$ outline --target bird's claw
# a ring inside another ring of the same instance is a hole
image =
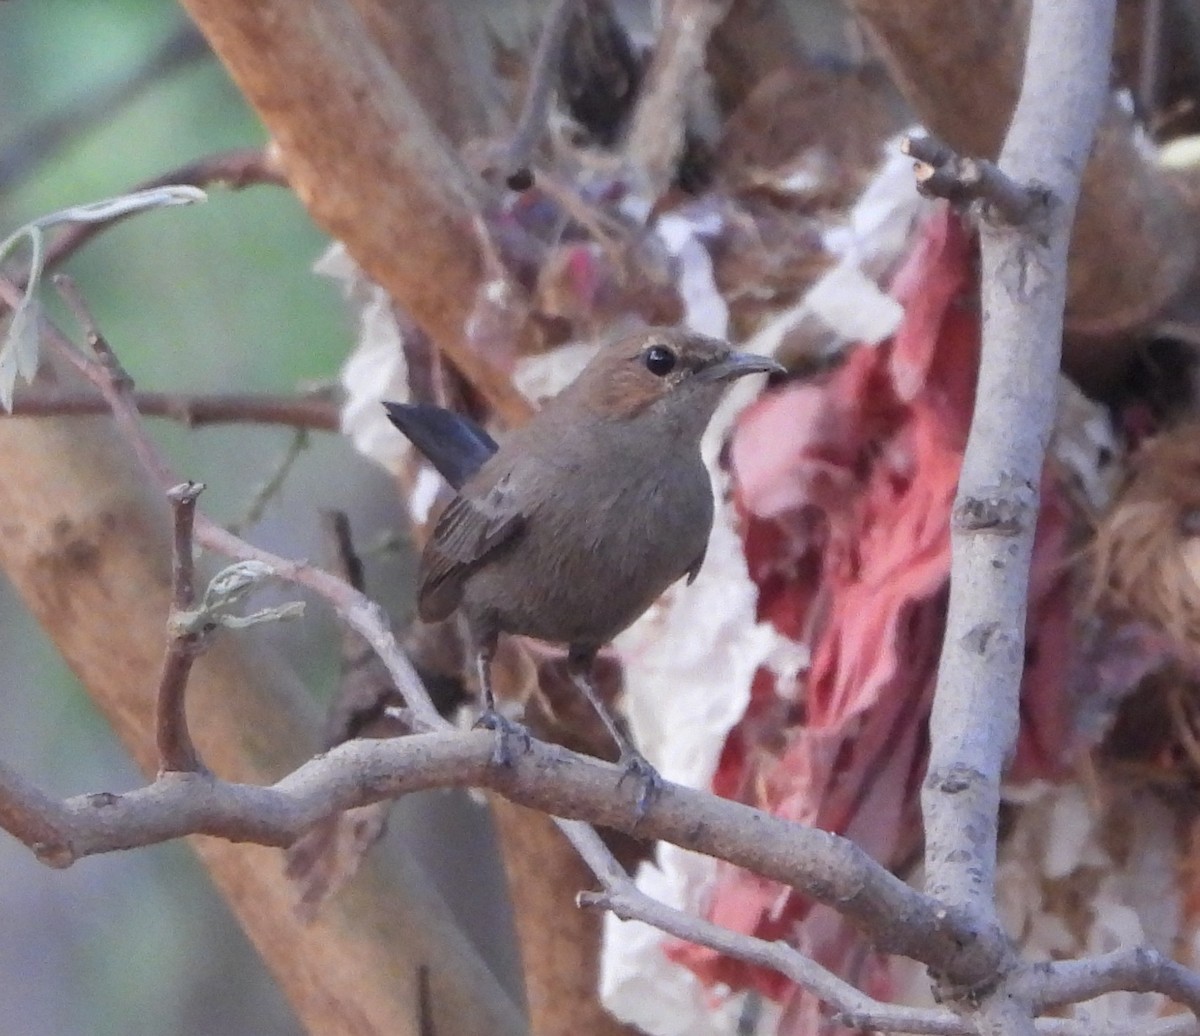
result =
[[[500,766],[511,766],[517,756],[529,750],[531,746],[531,738],[527,729],[522,725],[506,717],[494,709],[485,709],[477,719],[474,727],[492,730],[496,735],[492,758],[493,764]]]
[[[622,768],[622,774],[618,781],[618,788],[628,780],[635,782],[637,790],[635,805],[635,819],[640,820],[645,814],[649,806],[661,791],[664,783],[663,778],[648,760],[637,751],[632,749],[623,753],[618,763]]]

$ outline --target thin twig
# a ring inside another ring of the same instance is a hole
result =
[[[389,675],[367,642],[354,630],[344,626],[340,647],[341,669],[338,687],[328,707],[325,746],[331,747],[353,737],[366,736],[393,736],[401,732],[399,722],[387,715],[389,709],[403,702]],[[322,511],[321,522],[328,570],[359,592],[366,592],[363,562],[353,544],[348,516],[342,511]]]
[[[56,819],[60,814],[62,805],[0,762],[0,828],[8,832],[28,847],[40,861],[52,867],[60,868],[69,866],[76,858],[69,831],[60,826]]]
[[[246,393],[196,394],[139,391],[134,394],[135,403],[142,416],[170,419],[190,427],[235,423],[289,426],[293,428],[333,432],[339,430],[339,412],[334,392],[322,391],[296,396]],[[17,393],[11,416],[0,409],[0,417],[85,416],[110,414],[109,403],[99,393],[68,391],[52,387],[43,389],[36,386]]]
[[[546,15],[538,43],[530,65],[528,82],[524,103],[511,139],[505,149],[499,170],[512,190],[526,190],[533,184],[532,162],[534,153],[546,129],[551,99],[558,84],[568,26],[580,0],[555,0]]]
[[[670,185],[685,145],[690,114],[699,102],[698,94],[709,88],[705,68],[709,40],[731,7],[731,0],[674,0],[664,8],[664,22],[635,106],[626,140],[625,157],[643,192],[654,199]]]
[[[417,977],[418,991],[418,1036],[437,1036],[433,1012],[433,1003],[429,977],[429,967],[423,964],[418,969]]]
[[[345,512],[339,511],[322,512],[322,529],[328,546],[329,566],[333,572],[357,590],[366,592],[365,575],[362,560],[354,546],[349,520]]]
[[[203,483],[187,482],[172,487],[166,494],[172,506],[174,518],[173,527],[173,564],[172,573],[173,589],[172,608],[179,612],[190,611],[195,606],[195,563],[192,542],[192,534],[197,498],[205,487]]]
[[[186,716],[186,689],[194,661],[204,649],[208,633],[191,627],[183,618],[195,607],[193,532],[196,501],[204,487],[202,483],[186,482],[173,487],[167,493],[173,512],[173,586],[171,615],[168,623],[169,639],[157,696],[156,731],[160,773],[173,772],[196,773],[204,770],[191,738]]]
[[[1200,1020],[1200,975],[1148,947],[1128,947],[1100,956],[1079,960],[1053,962],[1031,968],[1024,979],[1031,999],[1039,1010],[1089,1000],[1109,992],[1122,991],[1159,993],[1187,1007]]]
[[[1142,34],[1137,87],[1137,94],[1141,115],[1147,124],[1152,126],[1156,124],[1164,75],[1164,65],[1167,58],[1164,33],[1166,12],[1164,0],[1146,0],[1143,6]]]
[[[286,449],[270,474],[257,489],[250,500],[242,517],[229,525],[230,531],[240,535],[244,530],[254,527],[262,518],[270,502],[280,493],[296,463],[310,443],[305,429],[294,429]]]
[[[781,973],[834,1009],[839,1023],[851,1028],[957,1036],[975,1031],[951,1012],[891,1005],[872,999],[813,960],[781,941],[771,942],[726,929],[657,901],[641,892],[591,827],[571,821],[563,829],[603,886],[602,892],[581,892],[578,897],[580,905],[606,908],[622,919],[642,921],[676,937],[717,950],[721,953]]]
[[[327,816],[287,848],[285,871],[299,891],[297,913],[309,919],[356,873],[364,856],[385,832],[390,802],[384,801]],[[356,632],[343,625],[341,643],[341,676],[327,712],[324,747],[328,748],[352,738],[396,736],[408,732],[407,726],[390,714],[389,708],[402,700],[379,658]],[[365,592],[364,569],[353,543],[347,516],[341,511],[325,511],[320,515],[328,569],[358,591]]]
[[[943,198],[956,205],[968,205],[979,200],[995,210],[1007,225],[1015,227],[1034,222],[1045,207],[1049,197],[1045,190],[1033,185],[1022,185],[1004,174],[997,165],[984,159],[961,157],[945,144],[931,136],[904,138],[900,145],[901,151],[915,159],[914,174],[918,189],[924,196]]]
[[[117,356],[99,329],[94,317],[72,278],[65,274],[57,274],[52,279],[57,291],[83,331],[88,345],[95,354],[109,381],[120,391],[131,391],[133,387],[132,378],[122,366]]]
[[[573,220],[589,233],[594,241],[603,249],[616,269],[623,270],[629,259],[628,243],[631,235],[628,227],[599,207],[591,204],[581,197],[574,186],[549,173],[538,172],[538,188],[552,200]]]
[[[195,602],[193,540],[197,497],[203,489],[203,484],[188,482],[167,487],[165,493],[173,508],[173,588],[171,613],[168,623],[169,638],[157,695],[156,738],[161,772],[199,773],[203,767],[190,736],[186,716],[186,689],[194,661],[206,646],[207,631],[194,628],[186,619]],[[120,397],[133,394],[133,382],[97,325],[94,317],[73,280],[65,274],[55,274],[53,281],[61,297],[78,322],[97,360],[84,362]],[[166,462],[159,458],[159,469],[164,474],[170,474]],[[147,439],[145,445],[148,450],[154,449]]]
[[[1080,1020],[1057,1018],[1039,1018],[1036,1023],[1037,1032],[1043,1036],[1200,1036],[1200,1022],[1190,1014],[1180,1014],[1148,1021],[1142,1021],[1123,1029],[1115,1027],[1106,1030],[1094,1023],[1085,1012]]]
[[[126,433],[140,431],[133,395],[133,381],[118,363],[107,364],[101,360],[91,360],[74,347],[69,338],[48,321],[43,321],[43,334],[47,342],[61,358],[76,369],[107,397],[113,415]],[[169,466],[152,442],[144,435],[134,435],[128,440],[139,460],[165,494],[176,482]],[[89,346],[107,349],[107,343],[99,334],[71,279],[59,273],[54,279],[55,286],[84,329]],[[0,297],[14,305],[13,294],[20,292],[9,282],[0,279]]]

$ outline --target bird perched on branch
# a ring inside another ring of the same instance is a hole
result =
[[[480,724],[498,731],[497,760],[511,759],[512,737],[528,738],[522,729],[496,712],[489,667],[501,632],[567,645],[570,678],[593,705],[620,748],[622,765],[640,784],[638,807],[644,809],[660,779],[597,696],[591,674],[597,650],[636,620],[668,586],[684,576],[694,580],[703,562],[715,508],[709,476],[700,456],[699,442],[726,388],[739,376],[783,371],[772,359],[736,352],[720,340],[668,329],[649,329],[601,348],[575,381],[500,445],[468,419],[433,406],[384,403],[390,418],[458,492],[438,520],[421,558],[418,576],[418,612],[423,621],[441,621],[457,611],[465,618],[474,648],[484,703]]]

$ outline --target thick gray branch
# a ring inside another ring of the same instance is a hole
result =
[[[1042,468],[1055,410],[1066,285],[1066,255],[1082,170],[1105,98],[1113,16],[1113,0],[1037,0],[1033,7],[1025,83],[998,165],[1017,183],[1041,183],[1052,197],[1042,226],[985,226],[982,230],[983,349],[975,409],[954,510],[949,615],[931,723],[931,761],[922,801],[926,819],[928,891],[992,924],[999,782],[1016,735],[1030,564]]]
[[[965,910],[985,928],[996,925],[995,873],[1000,780],[1017,734],[1019,689],[1022,676],[1029,573],[1043,463],[1055,411],[1067,277],[1067,251],[1083,169],[1106,98],[1114,0],[1034,0],[1021,95],[998,164],[1011,181],[1044,190],[1049,200],[1040,218],[1017,225],[984,225],[981,231],[983,346],[975,409],[953,512],[951,589],[948,620],[931,721],[931,758],[921,800],[926,822],[926,889],[948,905]],[[966,989],[943,982],[943,993],[977,1016],[982,1033],[1033,1033],[1033,1004],[1018,991],[1020,966],[1012,954]]]
[[[14,794],[37,801],[44,828],[35,848],[47,861],[62,865],[84,856],[157,843],[195,833],[285,847],[321,818],[342,810],[432,787],[485,786],[516,802],[562,817],[586,820],[651,839],[656,838],[727,860],[794,887],[818,901],[833,905],[865,930],[882,950],[920,958],[939,968],[953,968],[960,943],[972,937],[943,912],[842,837],[780,819],[711,794],[668,784],[639,821],[630,789],[618,787],[620,768],[537,741],[508,768],[492,763],[493,736],[483,731],[436,733],[391,739],[349,741],[314,759],[270,787],[253,787],[190,774],[167,774],[149,786],[118,795],[83,795],[58,804],[0,772],[0,803]],[[22,828],[14,825],[9,832],[26,842]]]
[[[668,785],[640,821],[631,796],[619,786],[621,769],[538,741],[509,768],[492,762],[493,736],[480,730],[349,741],[314,759],[269,788],[231,783],[200,773],[165,773],[151,785],[125,793],[94,793],[62,801],[51,799],[0,765],[0,825],[27,845],[48,865],[64,867],[85,856],[153,844],[195,833],[283,847],[333,812],[429,788],[471,785],[489,787],[513,801],[718,856],[791,885],[844,912],[870,933],[877,946],[937,965],[950,959],[964,932],[953,929],[937,906],[900,882],[845,839],[775,818],[703,792]],[[982,1031],[978,1025],[943,1011],[908,1008],[875,1001],[792,948],[731,932],[655,901],[639,891],[589,826],[569,818],[560,824],[605,888],[585,901],[786,974],[834,1008],[842,1023],[853,1027],[954,1036]],[[1028,1004],[1036,1011],[1119,989],[1161,992],[1195,1009],[1200,977],[1150,951],[1133,949],[1092,959],[1031,968],[1004,1008]],[[1083,1036],[1080,1024],[1046,1021],[1037,1028],[1064,1036]],[[1195,1032],[1191,1026],[1172,1025],[1169,1034]]]

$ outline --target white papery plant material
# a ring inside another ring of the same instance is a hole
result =
[[[916,222],[934,203],[922,198],[916,190],[911,158],[902,153],[901,144],[906,137],[920,133],[922,128],[914,126],[893,137],[882,146],[883,162],[850,211],[845,222],[828,230],[824,238],[825,247],[832,254],[851,261],[876,276],[883,274],[905,254]]]
[[[517,361],[513,376],[514,385],[525,397],[537,405],[559,393],[577,377],[598,349],[596,343],[568,343],[546,353],[523,357]]]
[[[730,1036],[735,1033],[745,999],[744,995],[721,997],[706,989],[692,973],[667,961],[662,952],[664,933],[638,921],[623,922],[606,913],[601,978],[601,996],[605,1006],[621,1020],[656,1036]],[[711,880],[712,860],[670,845],[660,845],[657,866],[644,864],[638,873],[638,885],[649,896],[690,913],[698,913],[702,905],[694,898],[687,898],[686,890],[704,889]],[[762,1005],[756,1032],[767,1033],[774,1031],[778,1009],[770,1003]],[[610,952],[610,946],[620,946],[620,955]]]
[[[1055,426],[1050,446],[1051,453],[1069,473],[1088,504],[1096,514],[1102,512],[1111,504],[1121,467],[1116,461],[1121,451],[1108,409],[1089,398],[1065,376],[1061,376]]]
[[[700,204],[660,216],[655,225],[656,233],[669,253],[676,258],[678,289],[684,308],[683,324],[691,331],[723,339],[729,335],[729,308],[716,286],[712,261],[704,238],[717,236],[723,227],[723,222],[718,212]]]
[[[343,365],[340,380],[346,395],[341,414],[342,430],[360,453],[394,472],[412,449],[407,438],[397,432],[387,419],[381,403],[385,400],[404,402],[409,398],[409,393],[402,332],[398,325],[387,293],[367,279],[340,243],[334,243],[314,265],[314,272],[336,281],[359,320],[358,343]]]
[[[1144,791],[1108,788],[1101,794],[1078,783],[1060,785],[1038,782],[1004,791],[1008,801],[1019,803],[1013,827],[1000,849],[997,876],[997,898],[1002,922],[1031,960],[1063,959],[1105,953],[1124,947],[1149,945],[1169,955],[1182,934],[1183,910],[1176,869],[1179,853],[1175,838],[1175,816],[1155,795]],[[1111,993],[1072,1008],[1074,1017],[1102,1031],[1130,1031],[1159,1015],[1168,1002],[1158,994]]]
[[[745,711],[755,671],[777,658],[788,658],[787,643],[770,626],[756,621],[757,589],[749,578],[730,503],[719,504],[704,566],[693,585],[676,584],[639,620],[614,643],[625,669],[625,711],[639,747],[668,780],[700,789],[710,786],[726,736]],[[732,1033],[741,997],[721,1003],[689,971],[670,962],[662,953],[666,935],[637,922],[623,922],[606,914],[601,971],[601,996],[606,1007],[621,1019],[657,1036],[716,1035]],[[635,882],[645,893],[694,913],[701,912],[704,894],[716,878],[716,860],[660,843],[654,862],[641,865]],[[725,475],[714,474],[723,499]]]
[[[815,317],[834,334],[825,349],[832,352],[852,343],[877,344],[896,332],[903,314],[902,306],[886,292],[883,282],[905,254],[914,226],[930,204],[915,191],[911,160],[899,151],[902,134],[884,145],[885,161],[841,224],[829,228],[822,237],[826,252],[837,260],[794,305],[770,318],[746,344],[747,350],[774,356],[787,334]]]

